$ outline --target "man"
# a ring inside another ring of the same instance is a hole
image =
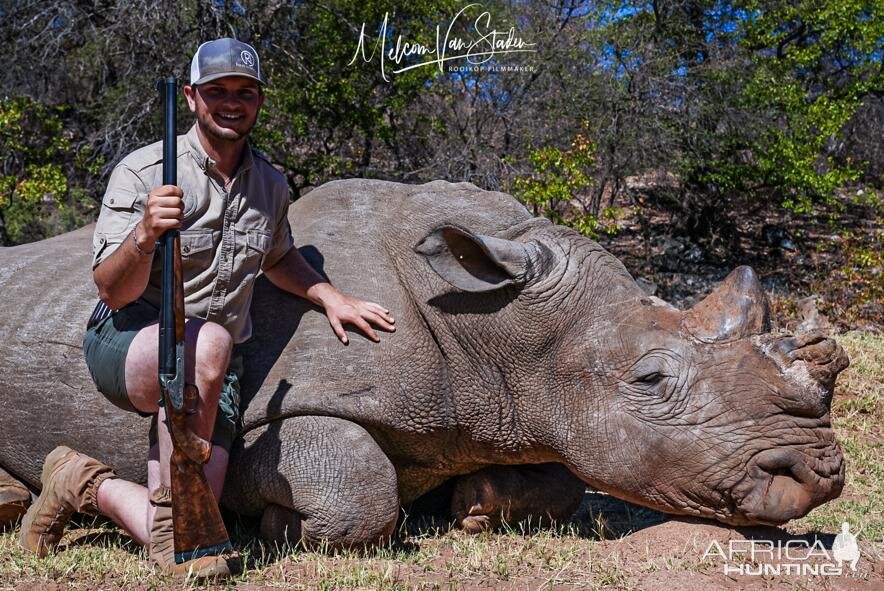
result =
[[[135,151],[120,162],[111,176],[95,231],[93,273],[101,298],[112,314],[91,324],[83,343],[87,364],[99,390],[116,406],[153,417],[147,488],[117,478],[109,466],[62,446],[47,455],[42,474],[43,491],[22,521],[21,546],[42,556],[55,548],[73,511],[99,513],[111,518],[147,548],[152,561],[176,571],[208,576],[227,576],[231,568],[223,556],[208,556],[176,566],[173,559],[169,464],[172,442],[163,422],[157,366],[160,260],[154,254],[156,240],[167,230],[180,227],[185,298],[188,382],[197,385],[201,402],[188,424],[195,434],[214,443],[205,473],[216,499],[220,498],[231,445],[239,416],[239,381],[242,369],[236,346],[251,337],[250,305],[255,277],[260,269],[273,284],[323,307],[333,331],[345,346],[348,341],[343,325],[352,324],[373,341],[379,340],[371,325],[392,332],[394,320],[382,306],[343,295],[306,263],[294,245],[287,220],[288,192],[284,177],[248,145],[248,137],[264,101],[263,80],[255,48],[230,38],[203,43],[192,59],[190,83],[183,91],[197,123],[177,141],[178,186],[162,186],[162,151],[161,142]]]

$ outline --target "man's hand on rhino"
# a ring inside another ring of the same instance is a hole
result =
[[[380,339],[372,326],[387,332],[395,332],[395,320],[386,308],[376,303],[362,300],[342,294],[329,284],[326,284],[322,287],[328,286],[321,298],[324,309],[332,329],[343,344],[348,344],[348,338],[343,326],[349,323],[357,328],[372,341],[379,343]]]
[[[349,341],[343,326],[347,324],[353,325],[374,342],[379,342],[379,338],[372,326],[387,332],[395,332],[394,320],[387,309],[377,303],[365,301],[342,294],[304,259],[297,248],[291,248],[285,256],[273,266],[263,270],[268,279],[278,287],[305,299],[323,308],[333,330],[341,342],[346,345]]]

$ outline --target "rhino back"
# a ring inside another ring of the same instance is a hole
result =
[[[97,292],[91,277],[91,241],[94,225],[36,243],[0,249],[0,292],[3,302],[0,325],[0,408],[0,465],[36,487],[45,455],[57,445],[64,444],[99,457],[117,467],[122,476],[137,480],[144,479],[144,460],[147,443],[145,420],[132,413],[124,413],[112,405],[95,389],[83,359],[82,344],[86,321],[97,299]],[[131,433],[143,433],[143,438],[132,438]]]
[[[454,223],[483,234],[497,234],[531,217],[524,207],[507,195],[483,191],[468,183],[455,184],[439,181],[419,186],[368,180],[346,180],[325,184],[295,203],[289,213],[297,246],[308,260],[345,293],[384,305],[396,319],[396,333],[380,333],[381,343],[375,344],[352,331],[349,346],[339,344],[323,315],[302,301],[277,291],[264,280],[257,285],[252,314],[255,328],[253,340],[245,347],[248,366],[244,382],[246,430],[281,417],[309,414],[331,415],[353,420],[368,428],[392,454],[410,432],[416,437],[453,427],[454,410],[450,406],[448,370],[418,305],[442,282],[412,248],[439,224]]]

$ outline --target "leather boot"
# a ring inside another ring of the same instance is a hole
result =
[[[151,494],[150,501],[155,510],[150,533],[150,541],[148,547],[148,558],[163,569],[174,574],[194,579],[222,579],[237,574],[241,571],[241,565],[239,557],[235,554],[227,554],[200,557],[177,565],[174,560],[173,522],[171,498],[171,491],[169,487],[161,486]]]
[[[160,485],[150,496],[150,503],[154,511],[150,532],[150,540],[148,546],[148,556],[151,561],[162,567],[166,567],[174,563],[173,527],[171,501],[171,488]]]
[[[14,526],[25,513],[31,501],[31,495],[28,489],[0,468],[0,530]]]
[[[64,529],[73,513],[78,512],[94,515],[98,514],[97,492],[100,485],[106,478],[117,477],[111,468],[94,459],[64,446],[59,446],[46,457],[41,476],[42,490],[40,495],[28,510],[22,521],[20,536],[20,544],[25,549],[43,557],[55,548],[63,535]]]

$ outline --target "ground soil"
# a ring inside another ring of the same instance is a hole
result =
[[[365,589],[400,591],[407,589],[455,589],[459,590],[620,589],[705,591],[722,590],[853,590],[884,589],[884,544],[860,542],[861,557],[854,572],[845,564],[843,574],[819,574],[823,564],[838,565],[831,555],[833,533],[806,532],[799,535],[774,527],[732,527],[709,521],[669,516],[589,490],[565,533],[552,533],[548,530],[516,531],[472,536],[434,520],[404,526],[392,549],[376,554],[329,554],[295,550],[255,552],[247,541],[248,523],[232,528],[237,547],[246,550],[248,571],[242,578],[223,584],[184,584],[149,569],[138,547],[117,531],[82,523],[69,531],[59,553],[87,552],[100,546],[106,568],[60,568],[48,573],[0,579],[0,589],[42,589],[56,591],[71,589],[129,589],[142,590],[198,587],[247,591],[268,591],[278,589]],[[799,551],[798,560],[768,556],[761,551],[770,545],[798,544],[801,539],[812,545],[819,539],[816,555],[805,559],[806,551]],[[717,550],[746,549],[750,543],[760,550],[753,561],[747,550],[726,560]],[[786,574],[784,564],[806,565],[804,575]],[[753,572],[769,564],[766,575],[739,574],[739,564]],[[11,560],[20,561],[13,548]]]

